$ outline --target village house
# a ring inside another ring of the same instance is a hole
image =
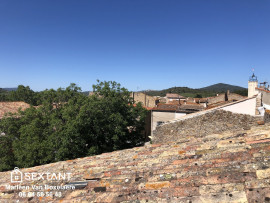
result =
[[[270,108],[270,90],[262,87],[258,88],[257,77],[254,81],[254,74],[249,81],[248,92],[249,90],[249,97],[247,97],[227,91],[226,93],[219,94],[215,97],[201,98],[189,98],[179,97],[178,94],[167,94],[166,96],[167,100],[166,104],[159,104],[151,110],[151,136],[156,127],[170,121],[179,119],[188,115],[201,111],[206,111],[210,109],[218,109],[228,111],[233,113],[250,115],[251,116],[261,116],[264,114],[258,110],[264,107],[265,108]]]
[[[262,82],[258,87],[258,82],[257,77],[253,74],[249,82],[249,90],[250,96],[255,95],[253,94],[258,94],[260,97],[260,101],[261,105],[263,108],[264,109],[270,110],[270,91],[269,84],[267,87],[267,82]]]
[[[159,102],[159,101],[158,97],[155,97],[144,94],[146,93],[138,92],[131,92],[130,96],[133,100],[136,104],[137,103],[141,102],[144,107],[153,108],[151,107],[156,107],[156,106]]]
[[[152,108],[151,113],[151,132],[153,132],[156,128],[158,126],[168,121],[176,119],[186,115],[189,114],[200,111],[201,111],[205,108],[201,105],[197,104],[165,104],[159,103],[157,106],[157,107]]]
[[[270,110],[270,91],[268,87],[268,89],[264,88],[256,88],[261,95],[261,99],[262,105],[265,109]]]
[[[207,107],[208,102],[208,98],[196,98],[188,97],[187,100],[187,102],[191,102],[203,105],[205,107]]]
[[[178,101],[180,104],[180,101],[183,101],[187,98],[178,94],[172,93],[167,93],[166,96],[166,103],[168,103],[174,101]]]

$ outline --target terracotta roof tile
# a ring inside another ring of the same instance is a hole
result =
[[[193,98],[196,100],[194,101],[198,103],[199,102],[204,103],[208,101],[208,99],[206,98]]]
[[[205,107],[201,105],[193,104],[185,104],[187,105],[182,105],[181,104],[180,109],[184,109],[187,110],[185,109],[196,110],[201,110],[205,109]]]
[[[257,90],[264,91],[270,93],[270,91],[262,88],[256,88]]]
[[[166,111],[166,110],[170,111],[174,111],[189,110],[203,110],[204,108],[204,106],[194,103],[184,104],[185,103],[177,104],[165,104],[161,103],[156,106],[158,107],[154,107],[153,110],[161,110]]]
[[[167,99],[168,97],[173,98],[182,98],[180,99],[185,98],[187,98],[178,94],[171,93],[167,93],[166,95]]]

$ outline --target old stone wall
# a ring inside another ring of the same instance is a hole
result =
[[[203,114],[185,119],[180,120],[176,122],[168,123],[157,127],[153,134],[153,143],[164,143],[174,141],[178,141],[187,136],[202,137],[208,134],[220,133],[224,131],[233,131],[231,132],[242,130],[248,130],[251,126],[258,125],[256,121],[262,120],[262,117],[254,117],[249,115],[239,114],[235,114],[231,112],[222,110],[214,110]]]

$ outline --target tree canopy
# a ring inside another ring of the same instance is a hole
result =
[[[38,105],[39,103],[39,93],[34,91],[29,88],[31,87],[27,86],[19,85],[17,89],[14,91],[0,91],[0,101],[23,101],[29,104],[34,105]]]
[[[91,96],[86,96],[82,94],[80,88],[73,84],[64,89],[50,90],[46,90],[40,93],[39,100],[40,105],[37,107],[32,106],[24,111],[20,111],[17,115],[14,115],[3,118],[0,122],[0,132],[4,132],[5,136],[0,136],[0,171],[12,169],[14,166],[21,167],[29,167],[58,161],[71,159],[113,151],[141,145],[145,142],[145,137],[143,133],[144,129],[147,110],[143,108],[140,104],[134,106],[127,90],[117,83],[110,81],[99,82],[93,86],[94,94]],[[32,94],[29,97],[25,96],[31,100]]]

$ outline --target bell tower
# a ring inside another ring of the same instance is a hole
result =
[[[248,86],[248,97],[251,97],[258,94],[259,93],[258,90],[255,89],[258,87],[258,83],[257,76],[256,77],[253,71],[253,75],[249,77]]]

